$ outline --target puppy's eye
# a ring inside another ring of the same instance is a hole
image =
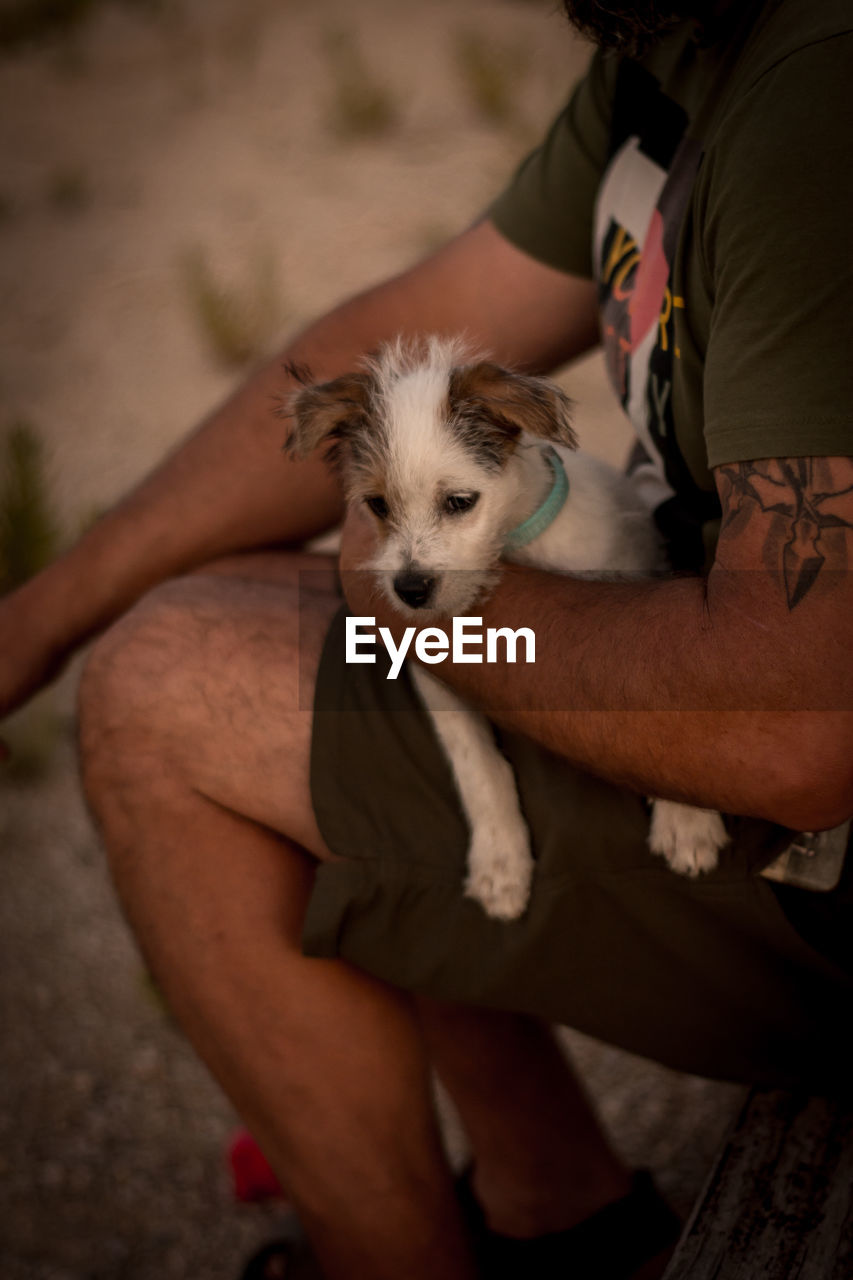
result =
[[[461,514],[470,511],[476,504],[480,496],[478,492],[467,493],[451,494],[447,496],[444,502],[444,509],[449,514]]]
[[[383,520],[387,519],[389,512],[388,504],[382,495],[375,495],[365,499],[366,504],[378,519]]]

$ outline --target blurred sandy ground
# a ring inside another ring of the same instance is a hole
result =
[[[1,67],[2,192],[8,207],[0,241],[0,339],[4,412],[33,419],[52,445],[57,494],[69,525],[120,494],[226,392],[234,377],[213,362],[188,304],[181,259],[189,249],[202,248],[222,277],[238,286],[258,255],[271,256],[279,283],[282,336],[357,288],[408,265],[436,242],[472,222],[504,182],[582,70],[588,53],[546,4],[488,0],[437,0],[405,6],[391,2],[218,0],[184,10],[198,16],[145,22],[114,6],[69,51],[18,58]],[[329,126],[335,78],[324,44],[338,30],[355,31],[366,63],[388,86],[400,119],[387,135],[372,139],[340,139]],[[517,118],[503,129],[480,120],[455,65],[456,40],[466,30],[482,31],[486,40],[521,50],[530,64],[517,90]],[[624,435],[619,415],[606,411],[597,363],[567,380],[578,398],[580,428],[593,444],[619,457]],[[79,181],[81,208],[57,208],[51,190],[63,179]]]
[[[47,444],[57,513],[67,537],[122,493],[227,392],[237,375],[217,362],[190,307],[184,267],[187,251],[202,251],[225,282],[243,288],[260,261],[275,287],[278,322],[270,346],[343,296],[404,266],[478,215],[561,103],[589,56],[549,4],[526,0],[430,0],[407,6],[388,0],[199,0],[143,13],[111,5],[72,38],[6,59],[0,69],[0,429],[22,418],[36,426]],[[226,1105],[150,992],[109,890],[96,838],[81,803],[70,740],[61,742],[50,777],[22,789],[0,783],[0,946],[0,1272],[5,1280],[96,1280],[234,1276],[240,1257],[274,1227],[275,1212],[231,1206],[221,1148],[233,1120]],[[629,1161],[652,1166],[678,1207],[687,1211],[740,1090],[679,1076],[572,1036],[590,1085]],[[386,86],[398,120],[382,137],[342,137],[329,125],[337,84],[327,45],[342,32],[355,41],[370,72]],[[457,48],[468,31],[520,58],[508,123],[483,120],[457,67]],[[600,362],[594,357],[566,373],[584,445],[620,462],[626,452],[627,430],[604,385]],[[73,671],[53,700],[67,717],[73,705]]]

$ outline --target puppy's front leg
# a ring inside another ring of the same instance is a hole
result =
[[[521,917],[528,901],[533,866],[528,829],[521,812],[515,779],[510,765],[498,750],[488,721],[420,667],[412,664],[413,681],[434,723],[436,733],[450,763],[470,832],[465,893],[481,903],[488,915],[505,921]]]
[[[720,851],[728,842],[729,838],[721,816],[718,812],[687,805],[679,802],[655,799],[652,806],[652,816],[648,841],[651,851],[664,857],[673,871],[694,878],[701,873],[714,870],[718,864]]]

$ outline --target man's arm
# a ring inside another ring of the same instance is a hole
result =
[[[730,812],[762,817],[802,830],[834,826],[853,814],[853,588],[848,562],[853,545],[853,458],[773,460],[717,468],[715,475],[725,515],[715,564],[708,578],[598,582],[509,567],[493,596],[480,608],[484,627],[532,627],[536,635],[536,665],[494,666],[443,663],[430,669],[501,724],[522,731],[582,767],[639,791]],[[402,621],[372,594],[363,574],[355,574],[347,588],[352,608],[400,631]],[[356,530],[344,553],[347,567],[361,562],[368,533]]]
[[[594,285],[541,265],[509,244],[488,222],[481,222],[416,267],[342,304],[313,325],[259,370],[119,506],[103,518],[72,551],[0,604],[0,716],[39,688],[79,644],[118,616],[152,585],[228,552],[299,542],[336,522],[341,510],[338,490],[321,461],[286,461],[280,450],[285,431],[273,412],[275,401],[291,389],[282,362],[306,363],[317,378],[330,378],[351,368],[362,353],[400,333],[465,331],[504,361],[534,368],[549,368],[586,350],[598,340]]]

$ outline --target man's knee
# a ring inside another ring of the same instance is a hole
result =
[[[100,759],[112,751],[117,737],[144,732],[149,735],[158,732],[166,704],[174,699],[176,681],[185,658],[191,650],[193,623],[182,582],[176,580],[155,588],[106,631],[92,647],[82,674],[78,698],[81,753],[85,764],[93,759]]]
[[[199,735],[217,721],[242,712],[255,691],[250,688],[254,668],[273,667],[280,688],[295,684],[298,667],[299,628],[293,594],[284,589],[220,578],[183,577],[154,588],[95,643],[84,671],[79,694],[80,743],[86,777],[96,765],[109,771],[136,766],[144,759],[170,760],[177,766],[199,749]]]

